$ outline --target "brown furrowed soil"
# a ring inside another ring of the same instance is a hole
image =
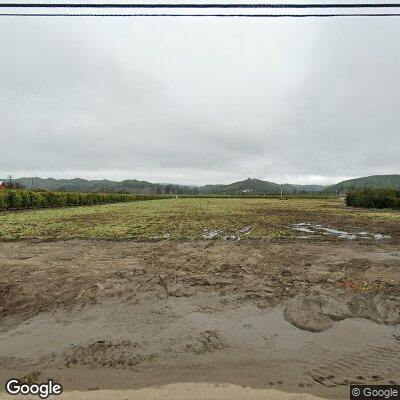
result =
[[[349,383],[400,383],[400,247],[397,240],[329,238],[324,240],[292,239],[270,240],[248,239],[238,240],[164,240],[153,242],[89,240],[76,240],[45,242],[13,241],[0,242],[0,382],[15,377],[41,382],[51,377],[62,383],[65,390],[135,389],[181,382],[226,383],[295,393],[304,392],[328,398],[348,398]],[[389,233],[396,235],[395,227]]]

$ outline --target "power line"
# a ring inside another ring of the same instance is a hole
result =
[[[211,4],[195,4],[191,3],[171,4],[130,4],[114,3],[116,4],[92,3],[0,3],[0,8],[82,8],[121,9],[150,8],[166,8],[175,9],[179,8],[198,9],[213,9],[217,8],[224,9],[251,9],[255,8],[274,9],[308,9],[315,8],[319,9],[334,8],[341,9],[346,8],[400,8],[400,3],[346,3],[342,4],[338,3],[320,3],[298,4],[294,3],[282,4],[250,4],[246,3],[228,4],[221,3]]]
[[[218,18],[231,17],[258,18],[321,18],[336,17],[334,18],[343,17],[400,17],[400,13],[353,13],[347,14],[343,13],[337,14],[73,14],[67,13],[59,14],[23,13],[0,13],[0,17],[214,17]]]
[[[0,9],[9,8],[16,9],[14,8],[67,9],[75,8],[80,9],[136,9],[140,8],[155,9],[182,9],[184,8],[191,9],[272,9],[345,9],[356,8],[361,9],[384,8],[400,8],[400,3],[324,3],[295,4],[297,3],[277,4],[220,3],[212,4],[192,3],[168,4],[164,3],[152,4],[138,3],[134,4],[120,3],[109,4],[99,3],[0,3]],[[300,14],[249,14],[237,13],[223,14],[219,13],[209,14],[198,14],[156,13],[140,13],[130,14],[108,13],[101,14],[95,13],[72,13],[68,12],[64,13],[19,13],[12,12],[8,13],[0,13],[1,17],[109,17],[218,17],[222,18],[227,17],[262,18],[305,18],[352,17],[399,17],[400,13],[332,13],[328,14],[324,13]]]

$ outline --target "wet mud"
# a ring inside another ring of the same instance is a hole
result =
[[[234,241],[164,241],[151,243],[90,241],[46,242],[4,242],[0,244],[0,375],[2,381],[12,377],[41,382],[51,376],[63,383],[67,392],[137,389],[180,382],[223,383],[262,389],[276,389],[281,392],[310,394],[327,398],[347,398],[349,383],[400,383],[400,311],[400,249],[397,245],[380,242],[368,245],[352,242],[330,244],[293,242],[268,243],[248,240]]]

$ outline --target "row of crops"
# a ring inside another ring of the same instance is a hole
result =
[[[346,199],[346,203],[348,206],[370,208],[381,208],[379,209],[387,208],[396,209],[400,210],[400,190],[388,189],[380,189],[364,188],[366,189],[352,190],[347,193]]]
[[[44,207],[79,206],[123,202],[129,202],[143,200],[159,199],[163,196],[130,194],[112,193],[92,193],[70,192],[54,192],[40,191],[18,190],[4,190],[0,192],[0,210],[37,208]]]

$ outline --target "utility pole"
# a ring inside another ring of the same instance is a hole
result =
[[[283,183],[281,183],[280,192],[280,196],[282,200],[283,198]]]

